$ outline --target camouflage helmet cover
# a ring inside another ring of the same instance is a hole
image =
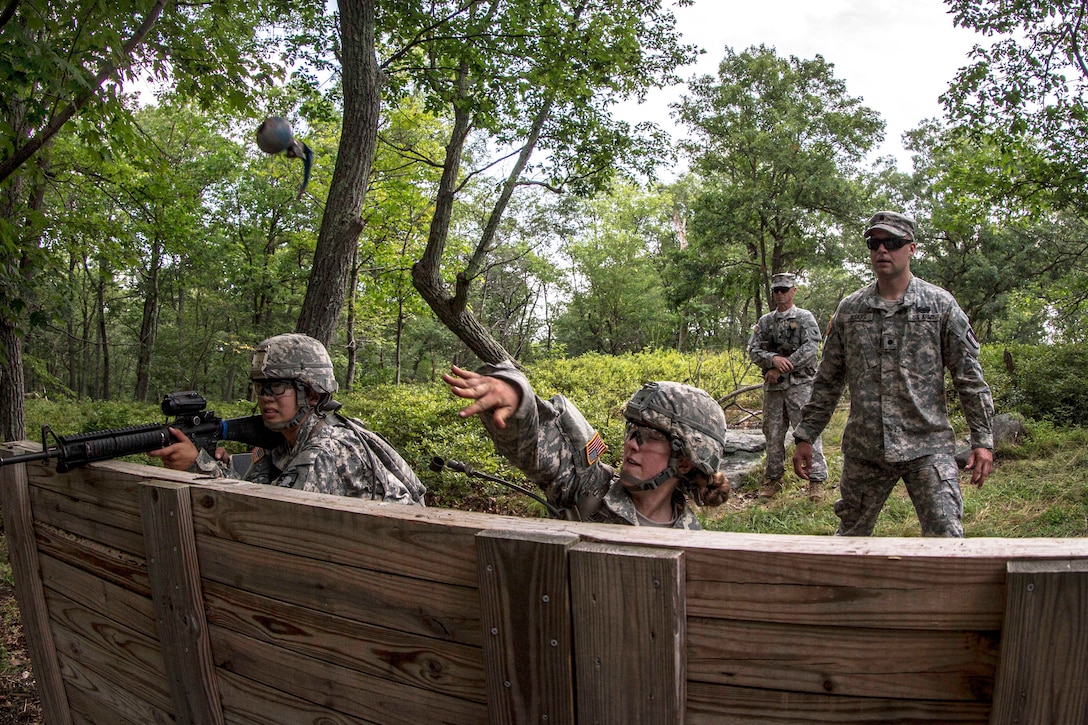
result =
[[[330,394],[338,391],[338,384],[335,378],[331,359],[324,345],[314,338],[299,333],[287,333],[268,338],[260,343],[255,350],[252,360],[250,376],[252,380],[281,379],[301,382],[317,392]]]
[[[628,402],[624,409],[624,417],[630,422],[651,427],[662,431],[681,444],[683,452],[697,469],[709,476],[719,471],[726,453],[724,444],[726,425],[724,413],[720,405],[706,392],[693,386],[672,382],[652,382],[644,385]]]

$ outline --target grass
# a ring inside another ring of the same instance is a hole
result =
[[[1058,428],[1048,423],[1027,422],[1025,437],[1016,445],[1001,445],[996,452],[996,468],[980,490],[970,484],[970,472],[961,472],[960,482],[964,500],[964,528],[966,537],[1022,538],[1027,537],[1088,537],[1088,430],[1078,427]],[[829,478],[823,501],[816,505],[808,501],[804,482],[788,470],[782,493],[769,502],[756,499],[760,471],[741,484],[732,501],[717,511],[706,510],[704,524],[708,530],[737,532],[812,535],[833,535],[839,522],[833,511],[837,481],[842,470],[841,434],[845,419],[845,411],[838,411],[822,441],[829,468]],[[873,535],[896,537],[920,536],[920,526],[904,486],[900,482],[884,506]]]

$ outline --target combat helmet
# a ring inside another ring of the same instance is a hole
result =
[[[324,345],[314,338],[298,333],[287,333],[268,338],[259,344],[255,350],[252,360],[250,376],[252,380],[294,380],[323,395],[330,395],[338,390],[331,359]]]
[[[629,423],[651,427],[664,433],[670,441],[672,452],[668,465],[664,471],[648,481],[639,481],[630,476],[623,476],[629,485],[636,489],[648,490],[654,488],[678,473],[676,469],[681,456],[686,456],[697,471],[709,476],[719,471],[726,455],[725,444],[726,420],[721,407],[707,392],[692,386],[674,382],[652,382],[644,385],[626,404],[623,413]]]

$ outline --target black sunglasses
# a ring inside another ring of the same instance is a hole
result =
[[[882,244],[889,253],[895,251],[913,241],[905,238],[884,238],[878,239],[871,237],[866,237],[867,248],[871,251],[877,251]]]
[[[779,293],[779,294],[788,292],[792,288],[788,287],[775,287],[771,289],[773,293]]]

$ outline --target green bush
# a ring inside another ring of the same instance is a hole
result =
[[[995,405],[999,412],[1016,412],[1028,419],[1053,422],[1058,425],[1088,426],[1088,377],[1085,373],[1088,368],[1088,347],[1071,344],[1023,345],[987,346],[980,357],[987,380],[994,393]],[[1011,369],[1005,359],[1011,361]]]

